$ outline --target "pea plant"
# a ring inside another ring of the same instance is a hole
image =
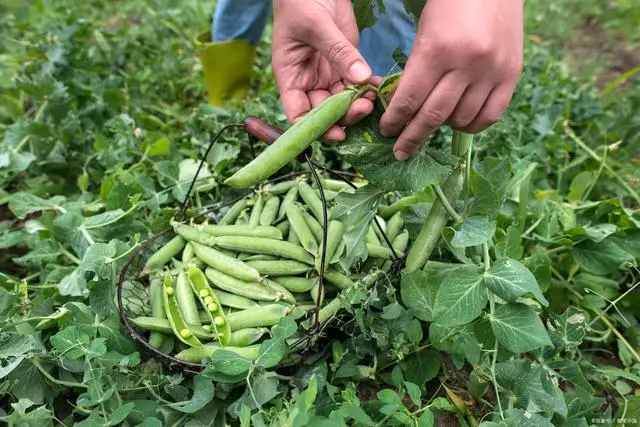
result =
[[[63,1],[43,3],[0,2],[0,249],[0,420],[8,425],[63,426],[420,426],[633,426],[640,420],[640,290],[640,197],[632,150],[638,145],[637,81],[619,93],[610,87],[605,95],[570,71],[555,50],[528,40],[523,74],[506,116],[488,131],[472,136],[442,128],[407,162],[394,161],[391,139],[381,136],[378,125],[388,93],[401,75],[388,76],[372,115],[346,130],[348,140],[336,146],[312,141],[318,136],[291,132],[318,121],[317,115],[289,128],[281,111],[269,59],[269,37],[258,47],[255,90],[241,107],[226,112],[202,104],[206,97],[193,36],[208,25],[209,5],[196,1],[137,0],[118,3]],[[241,124],[251,115],[287,131],[281,144],[251,143]],[[368,29],[384,11],[384,1],[353,1],[359,28]],[[348,91],[328,105],[322,122],[331,123],[357,92]],[[424,1],[403,1],[411,17],[418,18]],[[209,151],[210,139],[226,125],[232,125]],[[137,260],[135,274],[123,274]]]

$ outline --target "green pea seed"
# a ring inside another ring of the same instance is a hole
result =
[[[192,336],[192,332],[188,329],[185,328],[185,329],[180,330],[180,336],[185,339],[187,339],[191,337]]]
[[[207,296],[205,297],[204,298],[204,302],[208,305],[214,302],[214,298],[211,296]]]
[[[218,317],[215,317],[214,321],[216,325],[217,326],[221,326],[225,324],[226,323],[225,319],[221,316],[216,316]]]
[[[172,295],[174,294],[174,290],[173,287],[167,287],[166,290],[167,295],[171,296]]]
[[[200,296],[204,298],[208,297],[209,295],[209,290],[207,289],[201,289],[199,293]]]
[[[210,312],[214,312],[217,311],[218,307],[217,304],[213,303],[209,303],[207,306],[207,310]]]

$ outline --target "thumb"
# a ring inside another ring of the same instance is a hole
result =
[[[372,70],[358,51],[354,44],[350,42],[340,29],[332,22],[322,29],[321,34],[314,38],[316,46],[314,46],[329,62],[334,69],[339,73],[342,78],[353,83],[364,83],[370,79],[372,75]]]

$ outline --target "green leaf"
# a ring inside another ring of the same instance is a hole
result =
[[[415,384],[414,383],[405,381],[404,385],[411,400],[416,406],[420,406],[422,393],[419,387]]]
[[[43,199],[30,193],[23,192],[19,192],[11,195],[9,202],[9,208],[17,218],[22,219],[31,213],[52,210],[64,211],[61,205],[66,201],[65,197],[61,196],[55,196],[50,199]]]
[[[113,426],[118,425],[124,421],[134,408],[135,404],[131,402],[129,402],[121,405],[114,410],[109,417],[108,421],[108,425]]]
[[[594,174],[590,171],[582,171],[575,176],[572,181],[569,188],[569,192],[567,196],[567,199],[574,202],[580,201],[583,197],[589,187],[591,186],[594,179]]]
[[[414,26],[417,28],[420,17],[423,10],[426,4],[427,0],[403,0],[403,4],[406,11],[414,20]]]
[[[214,171],[218,173],[222,171],[229,165],[233,163],[237,158],[240,151],[236,146],[230,144],[224,143],[218,143],[214,145],[211,151],[207,157],[207,162],[213,167]]]
[[[4,332],[0,332],[0,379],[5,377],[14,371],[20,365],[23,360],[31,355],[44,351],[44,348],[38,342],[34,336],[30,336],[10,334]]]
[[[433,310],[434,321],[442,325],[448,326],[461,325],[471,322],[479,316],[487,303],[487,295],[486,290],[483,284],[483,277],[476,267],[467,268],[454,270],[447,274],[443,280],[438,290]]]
[[[576,348],[581,344],[586,334],[586,314],[581,310],[574,307],[569,307],[561,316],[553,316],[548,323],[549,332],[553,340],[556,347],[571,349]]]
[[[368,215],[363,218],[357,223],[350,227],[348,227],[344,235],[343,239],[345,243],[345,250],[340,259],[340,264],[345,271],[349,271],[353,265],[362,260],[366,259],[368,252],[366,244],[366,235],[369,229],[370,224],[375,215],[375,211],[371,211]]]
[[[490,240],[495,232],[496,226],[495,221],[489,221],[488,217],[468,217],[457,228],[451,242],[454,247],[461,248],[480,245]]]
[[[640,385],[640,376],[631,372],[620,369],[613,366],[605,366],[597,368],[598,372],[611,379],[623,378],[636,383],[636,384]]]
[[[400,291],[402,300],[405,305],[418,319],[429,322],[433,320],[432,313],[440,283],[433,274],[419,270],[408,274],[403,273],[401,277]]]
[[[491,327],[499,343],[514,353],[523,353],[548,345],[552,344],[540,318],[531,307],[517,303],[510,303],[500,306],[490,317]]]
[[[162,137],[150,144],[147,150],[147,154],[151,156],[165,156],[169,154],[170,150],[171,143],[168,137]]]
[[[508,259],[503,259],[493,264],[489,270],[484,273],[484,283],[490,290],[504,300],[512,302],[523,295],[530,293],[544,306],[548,306],[549,303],[543,295],[532,273],[522,264],[516,260]]]
[[[272,338],[264,341],[260,344],[258,356],[255,363],[266,368],[271,368],[275,366],[286,356],[288,349],[286,341],[279,338]]]
[[[81,333],[80,329],[76,326],[70,326],[52,336],[50,340],[57,352],[69,359],[73,360],[81,357],[86,354],[90,339],[86,334]]]
[[[239,375],[248,372],[252,365],[251,361],[232,351],[228,351],[223,348],[214,352],[209,363],[210,366],[222,373],[228,375]]]
[[[385,13],[386,9],[382,0],[360,0],[353,0],[353,9],[359,31],[374,26],[378,19],[377,15],[381,13]],[[375,9],[377,4],[377,10]],[[378,11],[378,14],[375,12]]]
[[[524,250],[520,233],[517,228],[509,225],[505,238],[497,243],[494,248],[496,259],[509,258],[516,260],[520,260],[523,256]]]
[[[436,377],[440,369],[442,361],[439,353],[435,351],[427,349],[425,349],[413,354],[400,363],[404,373],[405,381],[421,386],[426,382],[431,380]]]
[[[403,312],[403,307],[396,302],[388,305],[384,307],[380,318],[387,320],[391,320],[399,318]]]
[[[279,382],[275,373],[263,372],[252,376],[249,380],[250,387],[246,387],[244,393],[237,401],[233,403],[229,409],[231,413],[236,413],[242,405],[248,406],[251,410],[255,410],[270,401],[281,393],[278,386]]]
[[[572,248],[572,253],[577,263],[585,270],[600,275],[606,275],[617,271],[621,264],[629,261],[633,261],[634,257],[625,250],[620,247],[614,240],[608,238],[600,242],[585,241],[577,245]]]
[[[548,366],[561,378],[572,383],[578,393],[584,396],[593,396],[594,389],[584,376],[577,362],[570,360],[558,360],[549,362]]]
[[[419,419],[418,423],[418,427],[433,427],[435,424],[434,416],[430,409],[427,409],[422,412],[422,414]]]
[[[182,413],[194,414],[199,411],[213,399],[214,395],[214,385],[210,380],[202,376],[193,376],[193,393],[191,399],[187,401],[166,404],[171,408]]]
[[[427,186],[441,183],[448,175],[454,165],[458,161],[457,157],[423,146],[416,154],[406,161],[398,162],[393,153],[393,145],[396,139],[383,137],[379,131],[380,112],[375,111],[357,125],[347,128],[347,139],[337,147],[339,153],[359,172],[374,185],[383,191],[407,191],[416,192],[423,191]]]
[[[335,199],[335,204],[331,212],[331,219],[340,220],[347,227],[354,225],[369,215],[372,211],[376,211],[381,197],[383,194],[379,189],[369,184],[365,186],[360,187],[352,193],[348,192],[340,192]]]

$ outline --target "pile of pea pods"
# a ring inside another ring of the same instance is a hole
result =
[[[339,193],[355,191],[345,182],[322,177],[321,183],[328,210],[324,267],[322,261],[324,234],[324,209],[318,189],[300,176],[286,181],[265,185],[229,207],[218,222],[191,223],[171,222],[176,236],[147,259],[142,273],[150,281],[148,305],[142,316],[130,318],[132,325],[149,332],[148,343],[162,352],[188,362],[201,363],[222,348],[235,352],[248,359],[256,359],[261,339],[269,338],[269,326],[276,325],[283,316],[291,315],[308,329],[310,313],[320,306],[316,322],[325,323],[341,308],[337,293],[358,281],[373,282],[391,268],[393,256],[402,256],[408,245],[409,234],[399,213],[392,216],[386,222],[377,215],[379,227],[372,222],[366,237],[368,256],[358,274],[353,274],[341,268],[340,260],[345,250],[345,224],[331,217],[331,210]],[[319,272],[323,270],[323,287],[319,286]],[[392,242],[392,251],[385,242]]]

